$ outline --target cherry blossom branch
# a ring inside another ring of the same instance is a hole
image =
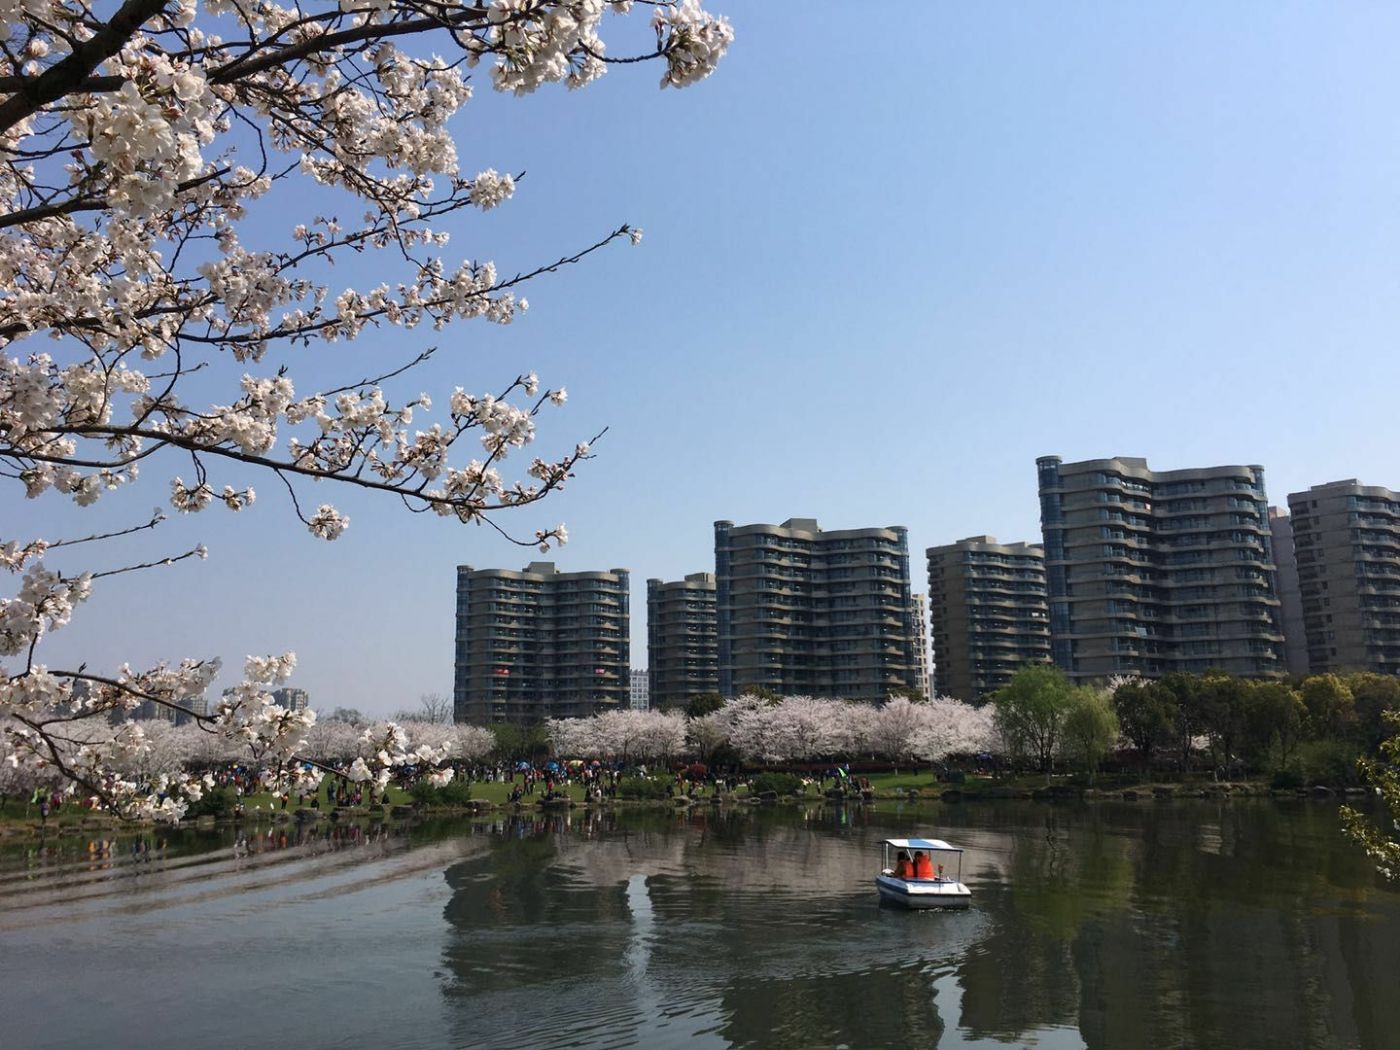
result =
[[[68,57],[50,67],[33,80],[18,86],[0,106],[0,132],[6,131],[47,104],[58,100],[78,88],[97,66],[119,52],[145,21],[155,16],[165,7],[167,0],[126,0],[110,20],[90,39],[76,45]]]

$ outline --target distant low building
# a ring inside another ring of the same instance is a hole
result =
[[[928,615],[925,594],[915,592],[912,596],[916,654],[916,674],[919,692],[929,699],[933,698],[933,683],[930,671],[928,637]]]
[[[203,695],[196,697],[184,698],[176,702],[175,707],[150,701],[144,701],[128,713],[119,709],[110,712],[109,720],[113,725],[126,721],[165,721],[177,725],[187,724],[208,714],[208,701]],[[78,683],[85,686],[88,683]]]
[[[1276,507],[1269,507],[1269,518],[1276,569],[1276,588],[1280,602],[1280,620],[1284,637],[1283,649],[1285,668],[1290,675],[1303,676],[1309,673],[1308,646],[1291,518],[1288,512]]]
[[[305,689],[290,687],[284,687],[272,691],[271,695],[276,703],[285,709],[293,711],[305,711],[309,706],[309,694]]]
[[[648,710],[650,706],[650,675],[648,669],[634,669],[630,671],[629,690],[629,706],[634,710]]]

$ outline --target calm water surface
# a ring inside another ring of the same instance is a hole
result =
[[[943,806],[634,812],[442,822],[400,829],[298,832],[295,826],[120,840],[109,852],[68,837],[46,850],[0,848],[0,1047],[244,1047],[272,1039],[285,1047],[829,1047],[1400,1047],[1400,894],[1382,887],[1337,832],[1334,805],[1240,801],[1071,805],[1005,802]],[[872,881],[882,837],[938,833],[968,848],[963,875],[975,894],[967,913],[912,913],[879,907]]]

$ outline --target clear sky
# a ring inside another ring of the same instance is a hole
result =
[[[922,587],[924,547],[987,532],[1009,541],[1039,538],[1035,457],[1145,456],[1156,469],[1261,462],[1273,503],[1308,485],[1349,477],[1400,489],[1399,355],[1400,7],[1384,3],[1194,2],[852,5],[801,0],[706,0],[733,21],[738,39],[713,78],[686,91],[657,91],[658,67],[621,67],[584,91],[545,90],[523,101],[479,89],[457,121],[464,168],[528,171],[513,202],[457,220],[448,256],[492,257],[509,272],[573,251],[625,220],[646,229],[640,248],[618,247],[529,288],[530,313],[507,329],[468,323],[439,334],[389,331],[325,354],[352,376],[436,342],[443,350],[401,392],[495,389],[528,367],[571,393],[568,408],[545,415],[539,448],[559,452],[608,425],[596,459],[553,502],[500,521],[521,533],[564,520],[572,541],[554,556],[564,570],[628,567],[633,573],[633,666],[645,665],[645,581],[713,568],[712,522],[817,517],[825,528],[907,525],[916,590]],[[217,655],[238,666],[244,654],[295,649],[314,705],[387,713],[430,691],[451,695],[455,565],[519,568],[534,556],[483,530],[407,513],[391,502],[321,491],[352,517],[350,531],[333,545],[309,537],[265,478],[254,509],[182,518],[120,553],[143,556],[205,541],[210,560],[108,582],[43,652],[50,667]],[[164,498],[177,463],[146,465],[142,485],[76,516],[55,499],[5,508],[8,535],[62,534],[136,517]],[[373,285],[382,275],[368,264],[339,278]],[[260,215],[269,234],[307,216]]]

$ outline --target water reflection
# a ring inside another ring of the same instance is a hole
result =
[[[1381,1046],[1400,1025],[1393,975],[1400,972],[1400,903],[1340,846],[1329,807],[1238,803],[1214,806],[949,806],[932,812],[751,810],[529,818],[500,823],[489,852],[448,868],[445,997],[458,1005],[456,1035],[471,1046],[618,1045],[852,1046],[1034,1043],[1040,1046]],[[976,898],[968,913],[915,915],[879,908],[870,884],[878,841],[929,823],[969,848],[966,870]]]
[[[279,824],[90,840],[66,839],[0,851],[0,941],[14,966],[0,985],[3,1045],[85,1048],[139,1031],[146,1046],[242,1047],[246,1030],[211,1025],[207,992],[258,1005],[258,1017],[303,1050],[365,1042],[395,1048],[685,1046],[794,1047],[1393,1047],[1400,1028],[1400,895],[1381,886],[1337,831],[1335,806],[1238,801],[1075,805],[1006,802],[928,807],[699,808],[674,812],[573,811],[404,825]],[[881,838],[913,832],[936,833],[968,848],[963,875],[975,895],[969,912],[911,913],[880,907],[872,882]],[[131,964],[133,945],[159,962],[157,979],[111,982]]]

